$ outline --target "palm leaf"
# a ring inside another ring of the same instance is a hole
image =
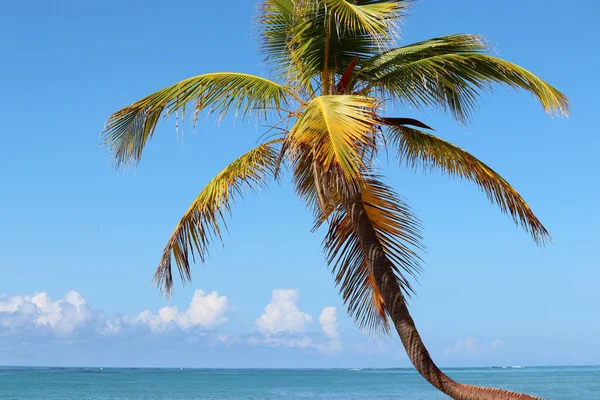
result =
[[[350,2],[343,0],[305,0],[301,1],[283,0],[264,0],[261,5],[261,12],[258,20],[261,34],[261,49],[271,70],[279,77],[292,84],[297,84],[312,96],[316,91],[313,87],[316,78],[326,71],[329,78],[337,74],[341,75],[355,57],[369,58],[388,46],[389,39],[393,36],[392,26],[402,15],[408,1],[365,0]],[[376,32],[375,36],[367,32]]]
[[[172,271],[172,258],[174,258],[180,273],[181,279],[185,282],[191,280],[190,269],[190,264],[195,261],[196,253],[204,263],[210,242],[216,238],[221,239],[221,227],[224,223],[225,214],[230,214],[232,205],[236,196],[241,196],[246,188],[254,190],[265,186],[268,178],[273,176],[278,164],[278,152],[275,145],[283,140],[277,139],[261,145],[246,153],[231,163],[207,184],[188,209],[172,233],[163,251],[163,255],[154,277],[154,282],[165,291],[168,297],[171,293],[173,284]]]
[[[261,5],[258,21],[261,33],[261,50],[266,56],[267,63],[275,73],[285,81],[291,84],[298,84],[310,93],[314,91],[311,84],[311,79],[319,72],[312,71],[306,55],[299,52],[300,44],[298,40],[302,32],[309,28],[303,16],[304,12],[302,5],[291,0],[265,0]]]
[[[357,96],[344,96],[330,95],[316,97],[309,103],[292,128],[287,139],[292,149],[296,148],[301,145],[311,147],[316,160],[325,171],[338,170],[347,178],[356,178],[364,164],[362,156],[366,148],[373,146],[376,122],[374,112],[377,105],[372,98]]]
[[[440,55],[455,54],[483,53],[489,50],[484,38],[480,35],[466,34],[453,34],[415,43],[401,47],[382,52],[363,62],[363,69],[360,73],[373,76],[386,71],[396,65],[399,60],[406,63]]]
[[[503,212],[511,216],[515,223],[531,234],[538,244],[550,239],[549,233],[535,215],[527,203],[511,185],[496,172],[471,154],[440,138],[422,131],[404,126],[393,126],[388,129],[393,145],[397,148],[400,159],[409,166],[415,168],[421,167],[427,171],[437,167],[450,176],[462,178],[475,182],[487,196],[489,200],[498,205]]]
[[[448,110],[461,122],[466,122],[476,107],[479,95],[482,90],[490,89],[494,83],[502,83],[514,88],[519,88],[529,91],[539,100],[546,112],[562,116],[569,114],[569,100],[560,92],[544,81],[522,67],[502,59],[485,54],[487,47],[480,36],[472,35],[452,35],[391,50],[374,57],[365,63],[360,78],[366,82],[366,87],[360,92],[368,95],[373,89],[385,92],[397,99],[415,106],[441,107]]]
[[[335,16],[337,24],[340,25],[340,29],[366,34],[371,36],[372,40],[390,40],[392,34],[399,14],[406,6],[406,2],[390,1],[364,2],[360,4],[355,1],[341,0],[321,0]]]
[[[266,79],[249,74],[224,72],[205,74],[190,78],[158,91],[118,111],[109,117],[103,133],[103,144],[110,149],[114,156],[117,165],[126,164],[131,161],[137,162],[141,157],[144,147],[153,134],[157,123],[161,115],[167,116],[178,110],[185,112],[186,104],[193,102],[195,119],[201,110],[218,111],[221,116],[233,110],[244,115],[251,113],[263,114],[272,108],[278,108],[287,102],[289,96],[294,96],[291,89]]]
[[[293,183],[297,194],[305,203],[313,214],[316,221],[320,221],[318,225],[327,219],[334,209],[335,199],[339,196],[336,181],[333,175],[334,171],[325,171],[317,161],[313,149],[307,145],[297,144],[293,149],[289,149],[287,153],[293,173]]]
[[[433,128],[418,120],[412,118],[398,117],[380,117],[379,119],[384,125],[398,126],[403,127],[401,126],[409,125],[419,127],[425,129],[433,130]]]
[[[368,265],[367,258],[362,248],[348,212],[343,205],[339,205],[332,216],[327,235],[323,243],[327,259],[350,315],[354,317],[359,326],[378,333],[388,333],[389,327],[383,300]],[[408,278],[416,278],[421,270],[418,250],[422,249],[420,231],[420,223],[403,200],[396,195],[392,189],[382,183],[377,176],[369,176],[361,182],[361,196],[363,205],[386,255],[391,262],[400,287],[407,296],[414,292]]]

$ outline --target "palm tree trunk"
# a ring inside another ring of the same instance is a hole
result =
[[[386,255],[363,205],[361,195],[359,194],[347,200],[345,205],[347,210],[350,214],[353,227],[359,238],[360,243],[373,274],[376,283],[382,295],[387,310],[411,361],[418,372],[431,384],[444,393],[457,400],[542,400],[540,398],[501,389],[476,386],[456,382],[441,371],[432,360],[417,330],[414,322],[408,310],[406,302],[391,266],[391,262]]]

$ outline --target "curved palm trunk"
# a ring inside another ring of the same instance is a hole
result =
[[[389,260],[386,255],[363,205],[360,194],[351,199],[346,201],[346,208],[351,217],[353,228],[357,234],[376,283],[380,290],[388,312],[412,363],[418,372],[430,383],[444,393],[457,400],[542,400],[537,397],[508,391],[501,389],[476,386],[464,384],[455,381],[443,373],[432,360],[417,330],[393,271]]]

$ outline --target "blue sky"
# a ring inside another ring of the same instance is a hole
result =
[[[0,156],[0,364],[238,367],[376,366],[410,366],[397,338],[369,338],[348,319],[320,250],[321,235],[309,233],[312,221],[287,182],[237,203],[224,248],[213,246],[208,265],[194,267],[192,285],[177,285],[173,299],[161,297],[149,283],[167,237],[202,185],[237,155],[253,146],[261,131],[255,122],[202,120],[195,134],[189,125],[178,140],[173,120],[162,123],[137,170],[124,173],[108,166],[108,154],[100,148],[99,132],[110,113],[153,91],[187,77],[210,71],[244,71],[261,75],[264,71],[252,31],[255,2],[236,0],[224,10],[223,3],[199,1],[56,2],[4,1],[0,7],[0,32],[2,36]],[[441,136],[465,148],[496,169],[519,190],[551,232],[555,243],[540,249],[472,185],[435,174],[425,176],[391,166],[385,170],[389,180],[422,219],[427,247],[425,273],[409,306],[434,359],[442,366],[600,364],[600,301],[597,242],[600,235],[597,120],[599,83],[596,76],[599,5],[591,1],[565,2],[532,0],[519,5],[471,0],[449,2],[417,1],[403,27],[405,43],[458,32],[485,34],[501,56],[526,67],[570,96],[573,112],[568,120],[550,119],[530,95],[499,87],[484,99],[470,126],[462,128],[441,111],[398,110],[398,114],[425,120]]]

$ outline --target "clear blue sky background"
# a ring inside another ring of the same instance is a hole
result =
[[[0,111],[0,293],[5,301],[45,291],[56,302],[72,289],[83,295],[96,322],[175,305],[184,311],[196,289],[228,296],[228,323],[204,330],[169,329],[158,333],[137,330],[111,335],[83,326],[70,335],[59,335],[34,323],[11,329],[14,315],[0,314],[0,364],[250,366],[409,366],[398,339],[373,339],[358,331],[346,314],[320,251],[321,235],[310,235],[311,220],[287,182],[237,203],[223,250],[214,245],[208,265],[193,268],[193,285],[177,285],[173,299],[161,298],[149,283],[168,235],[199,189],[228,162],[253,145],[261,132],[256,122],[202,120],[195,135],[187,125],[183,143],[175,134],[174,120],[162,123],[136,172],[117,172],[107,165],[108,154],[100,148],[99,134],[109,114],[153,91],[190,76],[213,71],[264,72],[252,27],[255,1],[112,1],[95,2],[8,0],[0,4]],[[397,114],[418,117],[436,128],[437,134],[469,150],[498,171],[519,190],[551,232],[555,244],[540,249],[472,185],[435,174],[425,176],[390,166],[386,171],[390,183],[403,194],[423,221],[427,246],[426,269],[410,307],[432,355],[441,365],[568,364],[600,364],[600,282],[598,243],[600,236],[597,98],[600,88],[597,76],[600,5],[593,1],[532,0],[518,4],[472,0],[446,1],[417,1],[403,27],[405,43],[458,32],[485,34],[501,56],[526,67],[570,96],[573,112],[568,120],[550,119],[531,95],[502,88],[483,96],[480,109],[466,130],[440,111],[399,110]],[[326,355],[314,347],[276,346],[245,340],[258,335],[256,325],[275,288],[298,289],[297,307],[314,318],[303,333],[323,342],[317,318],[324,306],[336,306],[342,350]],[[215,344],[206,338],[222,334],[237,338],[234,344]]]

